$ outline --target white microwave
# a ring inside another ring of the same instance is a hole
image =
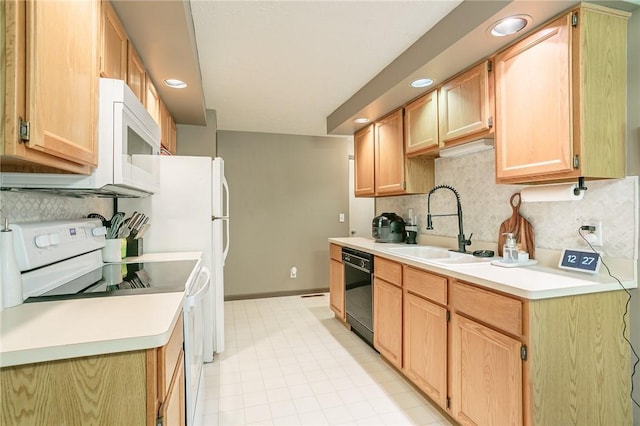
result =
[[[160,129],[155,121],[123,80],[100,78],[98,136],[98,165],[90,175],[35,173],[1,173],[2,188],[17,188],[78,195],[92,195],[118,197],[145,197],[159,190],[159,177],[156,163],[152,157],[160,154]]]

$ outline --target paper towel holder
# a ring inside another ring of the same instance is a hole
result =
[[[573,191],[576,196],[580,195],[581,191],[585,191],[588,189],[585,185],[585,180],[582,176],[578,178],[578,183],[576,187],[575,187]]]

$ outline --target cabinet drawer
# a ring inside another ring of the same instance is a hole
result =
[[[374,276],[384,280],[390,283],[400,287],[402,286],[402,265],[398,263],[379,257],[375,257],[374,266]]]
[[[158,349],[158,390],[161,401],[167,393],[183,347],[183,317],[181,312],[168,343],[164,346]]]
[[[330,243],[330,258],[342,262],[342,246],[336,244]]]
[[[447,305],[447,278],[433,274],[428,272],[405,266],[403,270],[403,285],[406,290],[414,294],[443,305]]]
[[[452,305],[456,312],[463,313],[484,323],[495,327],[516,336],[521,336],[523,333],[523,310],[522,301],[459,282],[454,280],[452,282],[450,296]]]

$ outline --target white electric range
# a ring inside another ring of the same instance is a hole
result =
[[[14,250],[20,274],[24,303],[31,303],[72,299],[103,298],[160,293],[184,293],[183,310],[185,363],[186,425],[196,424],[202,416],[204,392],[203,356],[204,339],[213,333],[206,330],[203,315],[206,309],[212,309],[208,305],[211,283],[209,271],[201,265],[201,258],[173,258],[169,255],[149,255],[118,263],[103,263],[101,248],[105,246],[105,229],[99,219],[70,220],[13,224],[9,227],[14,235]]]

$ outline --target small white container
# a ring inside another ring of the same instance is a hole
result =
[[[126,252],[126,241],[123,239],[106,239],[106,245],[102,249],[102,254],[103,262],[120,262],[124,258],[123,253],[123,246]]]
[[[515,263],[519,261],[518,248],[517,250],[515,239],[513,233],[505,233],[506,240],[503,246],[503,262],[508,263]]]

